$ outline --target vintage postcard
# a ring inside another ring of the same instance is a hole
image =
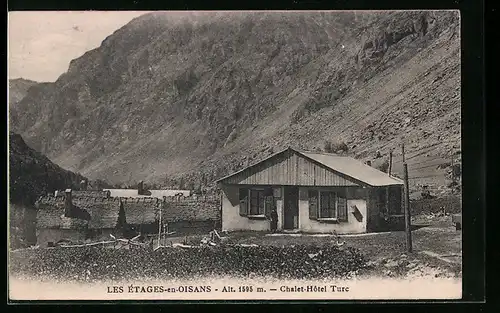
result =
[[[8,16],[9,138],[9,299],[14,300],[361,300],[462,299],[461,35],[459,10],[423,11],[152,11],[10,12]]]

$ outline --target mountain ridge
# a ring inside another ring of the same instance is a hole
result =
[[[37,82],[32,80],[21,78],[16,78],[14,79],[9,79],[9,106],[14,105],[18,102],[27,94],[28,90],[28,89],[37,84],[39,83]]]
[[[48,193],[52,193],[56,190],[63,190],[70,188],[79,190],[81,181],[85,180],[94,186],[101,182],[95,181],[90,181],[79,173],[75,173],[64,169],[50,161],[47,157],[28,146],[20,135],[10,131],[9,136],[9,203],[29,207],[33,206],[37,198]]]
[[[64,167],[78,171],[92,178],[106,178],[115,183],[148,180],[168,185],[176,184],[181,177],[197,184],[210,181],[288,146],[311,149],[323,149],[326,141],[344,142],[348,147],[348,154],[359,159],[380,162],[387,157],[389,149],[395,150],[393,171],[400,173],[399,143],[405,142],[413,178],[433,170],[440,186],[447,184],[447,171],[437,171],[436,167],[460,151],[460,58],[459,17],[457,12],[421,12],[365,13],[241,14],[222,14],[186,17],[173,23],[165,13],[152,13],[137,18],[105,39],[101,46],[72,61],[67,72],[53,84],[43,85],[38,93],[31,91],[11,112],[11,124],[30,144]],[[424,170],[416,170],[420,161],[430,165]]]

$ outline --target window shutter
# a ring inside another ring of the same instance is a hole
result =
[[[266,213],[266,207],[267,197],[266,197],[264,192],[263,191],[259,191],[258,194],[258,204],[259,202],[258,209],[258,215],[265,215]]]
[[[341,221],[346,221],[348,220],[347,203],[347,199],[343,197],[338,196],[337,199],[337,212],[338,220]]]
[[[334,192],[330,192],[332,193],[329,193],[329,213],[327,217],[330,218],[334,218],[338,216],[338,209],[336,203],[337,200],[335,199],[337,198],[335,193]]]
[[[269,218],[270,218],[270,216],[271,212],[274,207],[274,197],[272,196],[266,196],[265,199],[265,216]]]
[[[239,198],[240,202],[239,207],[239,215],[242,216],[247,216],[248,214],[248,190],[244,188],[240,188],[242,189],[239,189]]]
[[[319,192],[310,190],[308,194],[309,198],[309,219],[314,220],[318,219],[317,218],[318,208],[318,193]]]

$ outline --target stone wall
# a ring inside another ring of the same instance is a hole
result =
[[[162,209],[162,221],[174,222],[185,221],[221,221],[221,207],[220,198],[216,196],[191,196],[189,197],[166,197],[163,202]]]

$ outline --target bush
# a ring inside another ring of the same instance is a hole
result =
[[[324,151],[328,153],[333,153],[346,152],[348,151],[348,147],[346,143],[342,141],[340,142],[338,142],[326,141],[324,147]]]
[[[387,173],[389,166],[389,162],[388,160],[384,160],[384,162],[380,164],[377,168],[378,169],[383,172],[386,173]]]
[[[410,205],[412,214],[416,215],[430,213],[436,213],[445,211],[452,214],[459,213],[462,211],[461,198],[456,196],[448,196],[444,197],[436,197],[429,199],[425,199],[411,200]]]
[[[461,168],[461,164],[457,163],[459,164],[455,164],[451,167],[451,171],[455,178],[459,178],[460,177],[462,173]]]

